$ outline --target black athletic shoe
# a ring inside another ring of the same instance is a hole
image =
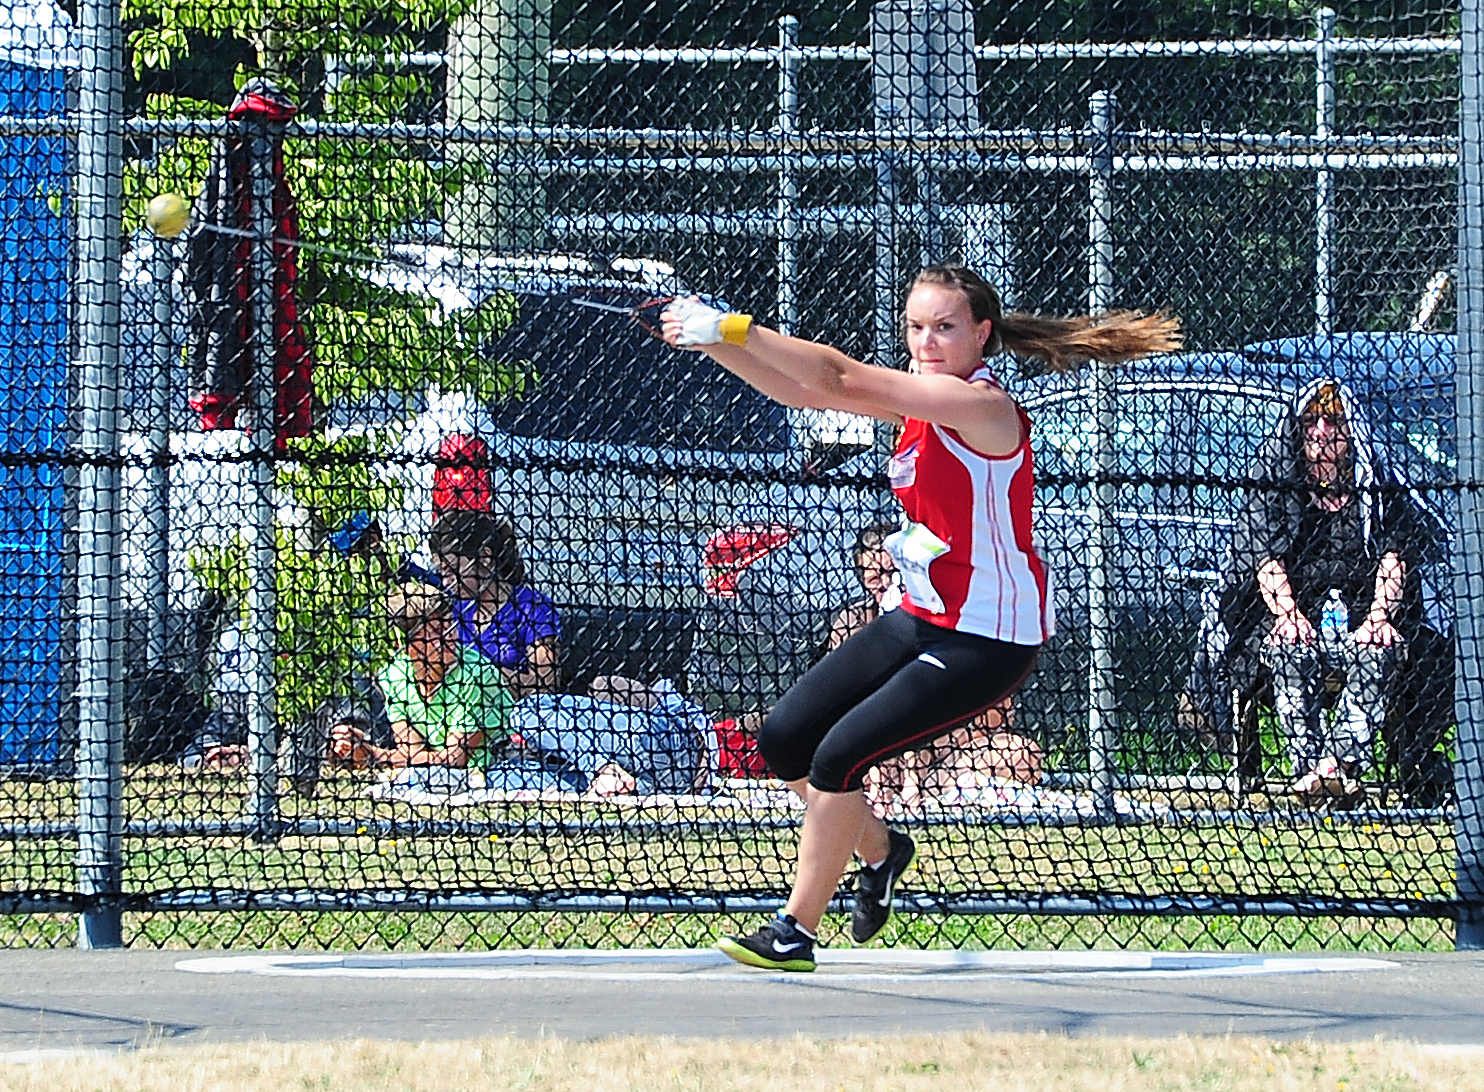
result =
[[[907,834],[889,830],[889,854],[879,868],[862,867],[859,872],[852,918],[852,937],[855,943],[864,944],[874,938],[884,927],[890,917],[895,886],[902,876],[914,862],[916,854],[914,842]]]
[[[814,940],[801,930],[792,916],[776,917],[749,937],[725,937],[716,945],[724,954],[741,963],[765,969],[799,972],[813,972],[816,967],[813,951]]]

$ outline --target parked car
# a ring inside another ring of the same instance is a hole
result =
[[[1177,705],[1203,618],[1201,592],[1215,581],[1226,556],[1236,515],[1245,499],[1241,481],[1301,383],[1323,375],[1336,375],[1350,386],[1375,425],[1375,440],[1441,510],[1453,472],[1453,338],[1442,334],[1351,333],[1260,342],[1235,352],[1180,354],[1141,361],[1116,369],[1113,438],[1117,490],[1111,517],[1111,575],[1120,767],[1130,772],[1183,773],[1202,758],[1196,740],[1177,729]],[[1085,763],[1088,698],[1088,556],[1092,426],[1087,372],[1066,376],[1044,376],[1018,384],[1014,393],[1033,418],[1038,480],[1036,528],[1040,547],[1054,574],[1059,629],[1019,702],[1021,714],[1071,769]],[[1413,673],[1451,671],[1451,646],[1430,649],[1425,664],[1413,657]],[[1438,606],[1447,592],[1446,570],[1436,560],[1424,575]],[[1451,716],[1451,708],[1418,713],[1434,719]]]
[[[386,529],[424,535],[434,504],[435,455],[454,436],[479,444],[487,460],[491,508],[512,518],[532,583],[554,598],[564,619],[564,672],[575,687],[597,674],[618,672],[649,680],[663,676],[685,681],[715,711],[725,707],[710,700],[726,688],[705,659],[690,660],[695,634],[716,632],[705,620],[715,599],[704,590],[708,535],[720,525],[789,519],[787,500],[804,465],[831,466],[858,454],[871,442],[870,430],[834,415],[790,411],[767,399],[699,354],[672,349],[652,335],[659,307],[650,305],[636,322],[631,310],[689,290],[667,265],[647,260],[579,258],[464,261],[435,247],[404,247],[369,275],[377,284],[441,300],[444,307],[476,306],[495,292],[514,293],[519,312],[514,324],[480,350],[524,375],[522,388],[485,405],[463,393],[435,394],[406,427],[398,453],[406,500]],[[779,490],[777,505],[759,497],[759,487]],[[815,509],[795,498],[793,510]]]
[[[554,598],[564,620],[565,675],[574,687],[600,672],[683,679],[697,621],[712,601],[703,589],[705,544],[712,531],[775,509],[758,491],[791,487],[805,468],[832,469],[871,444],[870,427],[837,415],[789,411],[752,390],[698,354],[671,349],[632,318],[630,309],[689,290],[668,266],[652,260],[573,255],[466,258],[433,246],[399,246],[364,274],[371,283],[428,300],[445,314],[479,306],[499,294],[517,304],[514,324],[478,349],[521,381],[506,395],[486,404],[465,392],[432,390],[421,400],[380,399],[327,407],[333,434],[376,429],[394,437],[382,474],[401,486],[402,505],[379,515],[385,535],[422,539],[433,521],[435,477],[463,459],[445,453],[478,450],[485,461],[489,507],[513,520],[532,583]],[[229,545],[241,532],[250,497],[243,432],[194,432],[173,419],[168,578],[173,612],[190,612],[200,597],[188,562],[192,550]],[[145,436],[133,431],[125,439],[125,582],[130,602],[145,603],[154,568],[143,555],[151,503],[144,467]],[[148,253],[142,248],[127,280],[137,332],[128,355],[134,379],[132,428],[145,428],[139,413],[153,366]],[[277,512],[280,525],[309,534],[308,514],[281,494]],[[844,580],[843,550],[820,546],[819,555]],[[697,675],[699,689],[715,694],[725,685]],[[176,369],[174,406],[183,405],[184,378]],[[853,534],[854,515],[842,513],[840,536]],[[814,517],[819,507],[798,502],[794,509]],[[653,325],[657,307],[643,315]]]

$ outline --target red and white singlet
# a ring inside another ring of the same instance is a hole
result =
[[[888,469],[889,484],[904,507],[909,524],[885,543],[897,562],[905,591],[902,608],[933,624],[1020,645],[1041,645],[1054,633],[1054,611],[1049,570],[1034,550],[1031,531],[1031,510],[1034,487],[1029,417],[1017,407],[1025,435],[1017,450],[1003,457],[988,456],[970,447],[952,429],[908,417]],[[979,368],[968,379],[998,382],[988,368]]]

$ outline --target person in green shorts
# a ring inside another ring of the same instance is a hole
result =
[[[394,742],[389,748],[372,744],[362,731],[348,724],[336,724],[331,731],[331,753],[344,763],[357,767],[439,766],[482,769],[490,765],[492,753],[506,740],[512,700],[497,666],[475,648],[460,645],[452,601],[436,589],[408,586],[394,589],[387,600],[390,620],[405,636],[406,646],[378,674],[377,681],[385,699]]]

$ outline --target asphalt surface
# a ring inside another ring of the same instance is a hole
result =
[[[23,1060],[37,1051],[122,1050],[150,1042],[300,1041],[363,1037],[416,1041],[507,1035],[586,1039],[633,1034],[755,1039],[800,1033],[824,1037],[961,1030],[1042,1031],[1078,1036],[1225,1034],[1354,1041],[1383,1037],[1441,1044],[1484,1044],[1484,953],[1280,957],[1119,953],[980,954],[981,963],[931,964],[906,952],[864,957],[894,962],[847,963],[861,953],[832,953],[813,975],[773,975],[733,965],[710,953],[410,955],[61,950],[0,952],[0,1061]]]

